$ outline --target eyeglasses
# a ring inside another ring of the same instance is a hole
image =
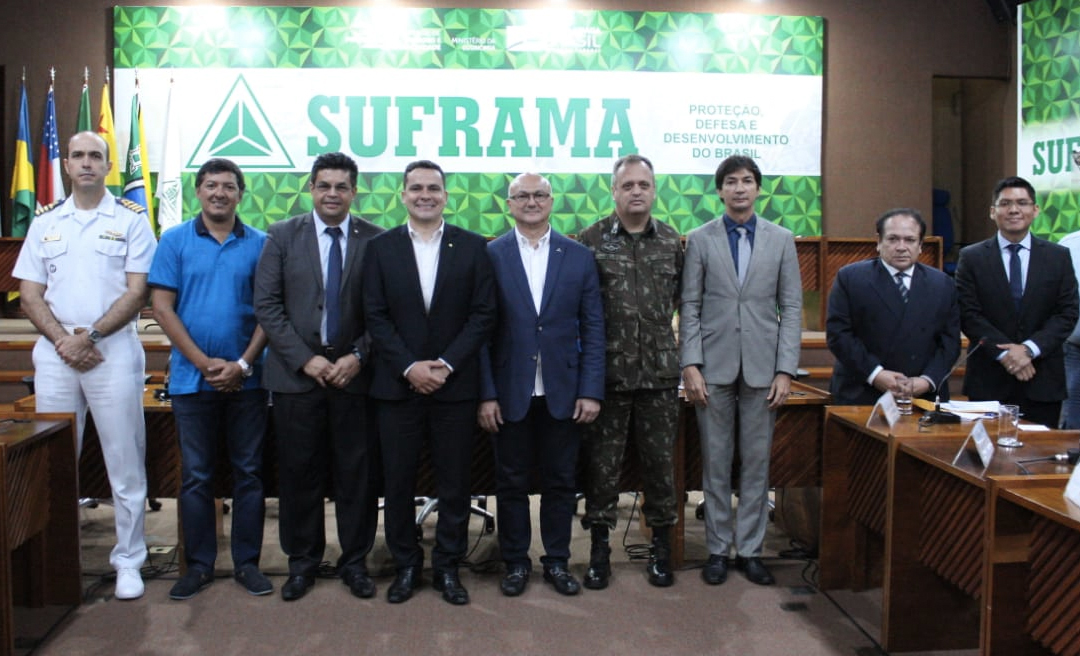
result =
[[[1001,199],[994,204],[995,207],[999,209],[1009,209],[1015,205],[1018,208],[1022,210],[1027,209],[1035,205],[1033,201],[1025,199],[1021,199],[1015,201],[1007,199]]]
[[[530,199],[534,200],[538,203],[542,203],[551,198],[551,194],[544,191],[532,192],[534,193],[522,192],[509,197],[510,200],[522,203],[527,203]]]

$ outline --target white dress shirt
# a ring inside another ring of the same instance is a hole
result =
[[[429,311],[431,305],[439,260],[441,241],[445,226],[444,222],[441,222],[438,228],[427,241],[420,233],[413,229],[412,224],[408,225],[408,233],[410,237],[416,262],[425,308]]]
[[[520,233],[515,226],[515,233],[524,270],[529,286],[535,310],[539,315],[546,277],[550,248],[550,227],[534,246],[529,239]],[[544,396],[544,389],[542,375],[541,355],[537,351],[536,358],[537,365],[534,385],[533,396]]]
[[[1021,270],[1021,289],[1026,290],[1031,252],[1032,238],[1029,231],[1019,243],[1022,247],[1018,252]],[[997,234],[997,241],[1001,255],[1006,278],[1010,279],[1010,266],[1012,254],[1008,246],[1013,243],[1004,238],[999,230]],[[1033,359],[1039,357],[1041,351],[1036,343],[1030,339],[1022,343],[1029,348],[1033,355]],[[1002,359],[1006,354],[1002,352],[997,359]]]

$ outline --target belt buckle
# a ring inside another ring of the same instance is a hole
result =
[[[323,356],[332,361],[336,359],[336,351],[335,347],[331,346],[324,346],[323,351]]]

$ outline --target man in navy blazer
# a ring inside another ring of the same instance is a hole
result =
[[[947,377],[960,352],[960,319],[955,284],[944,272],[917,262],[926,230],[926,223],[918,211],[910,207],[888,210],[876,222],[878,258],[850,264],[839,270],[830,292],[826,325],[827,343],[836,360],[831,385],[831,392],[836,403],[847,405],[872,405],[884,391],[899,392],[902,387],[909,387],[913,397],[948,400]]]
[[[494,434],[499,545],[507,570],[500,587],[507,597],[522,594],[530,576],[531,525],[528,494],[534,470],[538,470],[541,494],[540,527],[545,553],[541,558],[544,577],[562,595],[578,594],[581,586],[568,570],[570,536],[575,507],[577,457],[580,445],[579,425],[592,422],[598,415],[605,385],[605,347],[603,309],[595,260],[590,250],[551,229],[549,219],[553,204],[550,182],[538,174],[520,174],[510,185],[508,203],[516,227],[488,245],[498,281],[499,319],[490,349],[482,354],[482,400],[478,416],[481,427]]]
[[[993,191],[990,216],[999,229],[995,236],[962,249],[956,275],[962,329],[971,342],[963,389],[972,400],[992,400],[1019,405],[1024,418],[1056,429],[1059,422],[1061,403],[1067,396],[1063,347],[1079,318],[1077,283],[1068,249],[1030,235],[1030,226],[1039,213],[1033,186],[1021,177],[1009,177],[998,182]],[[982,342],[979,353],[973,349]]]
[[[476,437],[476,410],[479,399],[479,352],[495,325],[496,304],[494,276],[484,237],[447,223],[442,219],[447,200],[444,172],[436,163],[421,159],[406,166],[402,199],[409,216],[406,224],[388,231],[371,242],[364,268],[364,312],[374,351],[371,396],[377,400],[385,486],[385,538],[398,572],[386,595],[391,603],[405,602],[419,585],[424,555],[418,543],[414,523],[414,495],[422,443],[429,440],[439,502],[436,543],[432,553],[433,584],[447,602],[460,606],[470,600],[458,577],[458,567],[467,550],[472,455]]]

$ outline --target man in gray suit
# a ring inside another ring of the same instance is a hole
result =
[[[686,398],[697,406],[704,474],[706,540],[710,555],[701,575],[707,584],[720,584],[727,579],[729,549],[734,545],[737,557],[736,564],[754,584],[769,585],[775,581],[760,557],[767,519],[768,472],[775,413],[787,398],[799,358],[801,331],[801,279],[792,232],[755,216],[754,203],[760,192],[762,173],[751,157],[732,156],[720,163],[715,176],[717,190],[725,208],[723,216],[688,233],[680,311],[680,354]],[[738,518],[733,520],[731,483],[736,421],[740,457]]]
[[[341,153],[328,153],[315,159],[309,184],[315,210],[272,225],[256,273],[254,302],[256,315],[269,340],[263,385],[273,393],[273,414],[279,466],[280,543],[289,560],[289,576],[281,591],[286,602],[299,599],[311,588],[325,549],[324,503],[327,471],[331,472],[341,554],[337,564],[338,575],[356,597],[369,598],[376,592],[364,563],[376,533],[379,459],[373,418],[368,409],[368,341],[362,309],[362,264],[367,244],[382,229],[349,213],[356,190],[358,171],[355,161]]]

